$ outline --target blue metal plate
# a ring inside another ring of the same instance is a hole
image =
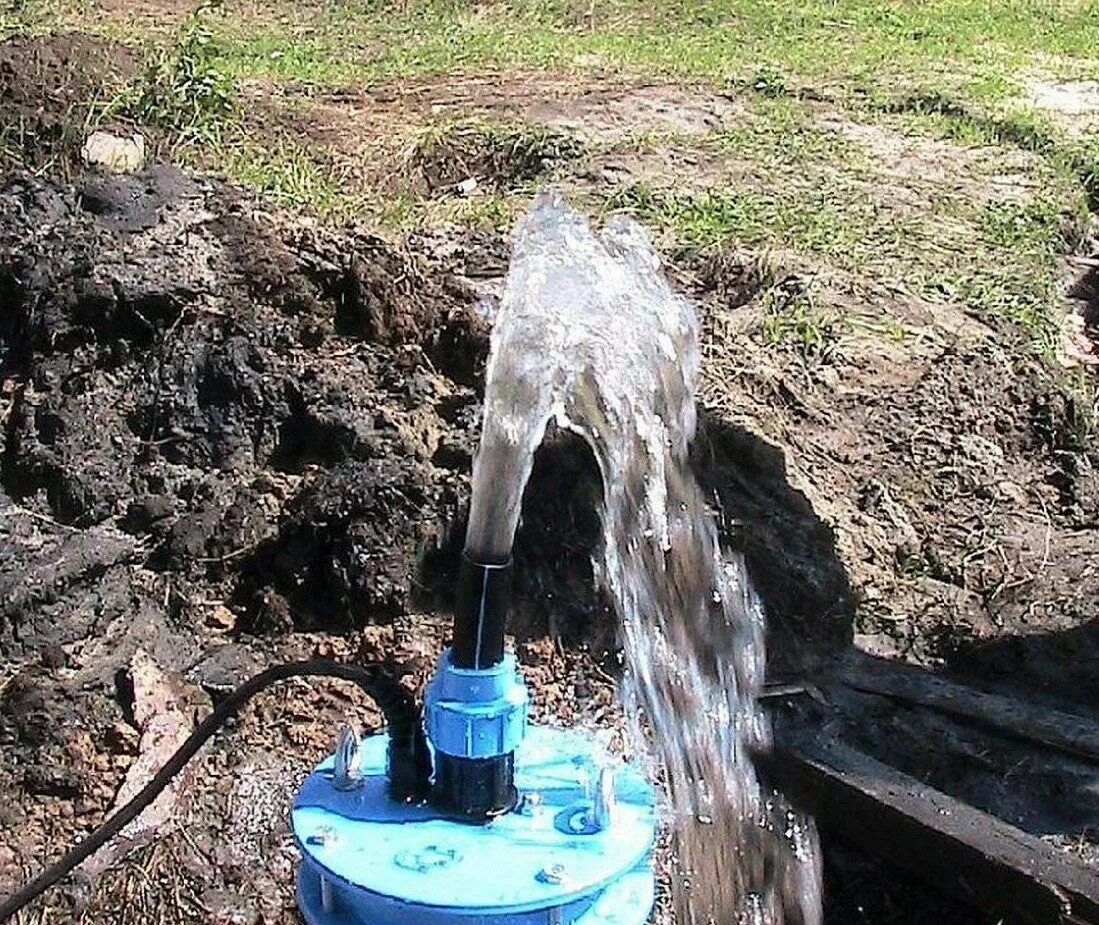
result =
[[[655,834],[654,792],[639,771],[621,762],[615,763],[617,807],[610,827],[587,835],[560,821],[581,817],[589,805],[585,783],[606,760],[594,753],[592,739],[573,732],[531,726],[516,755],[516,784],[523,798],[520,809],[482,826],[450,821],[430,807],[401,805],[390,800],[385,787],[386,736],[380,735],[362,740],[363,787],[342,792],[331,785],[332,758],[324,761],[305,783],[292,810],[292,828],[310,871],[329,880],[340,894],[370,894],[410,913],[414,906],[451,916],[498,916],[577,904],[566,921],[590,921],[578,918],[582,907],[597,912],[599,894],[620,879],[634,900],[651,906],[652,876],[646,864]],[[622,919],[600,917],[590,922],[642,921],[645,916]],[[408,922],[436,919],[412,916]]]
[[[647,860],[596,895],[565,905],[518,913],[499,912],[489,915],[465,914],[460,910],[428,909],[378,897],[368,897],[350,888],[331,887],[330,910],[325,911],[320,874],[306,864],[299,871],[298,893],[299,906],[308,925],[549,925],[644,925],[653,907],[655,880],[651,862]]]

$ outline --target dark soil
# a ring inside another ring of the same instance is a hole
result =
[[[23,163],[34,167],[67,166],[76,159],[84,139],[84,128],[98,108],[105,107],[137,69],[137,60],[131,51],[118,43],[85,34],[63,34],[43,37],[16,36],[0,43],[0,165]]]

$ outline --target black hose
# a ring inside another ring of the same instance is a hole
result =
[[[406,801],[425,798],[429,790],[430,758],[415,700],[401,684],[388,666],[364,666],[321,660],[312,660],[273,666],[243,683],[218,704],[143,789],[101,826],[58,861],[0,904],[0,922],[7,921],[116,836],[151,803],[218,729],[253,697],[276,682],[296,677],[334,677],[356,683],[373,698],[385,717],[389,733],[390,792],[397,800]]]

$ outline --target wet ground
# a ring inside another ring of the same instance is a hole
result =
[[[357,229],[325,230],[217,181],[159,165],[128,179],[85,173],[67,156],[68,135],[43,132],[27,163],[64,162],[65,171],[8,170],[0,181],[0,725],[0,892],[101,821],[137,758],[154,746],[142,698],[187,722],[221,692],[269,661],[312,654],[400,661],[410,686],[423,682],[446,635],[446,609],[463,525],[487,337],[484,309],[504,271],[509,246],[501,234],[451,230],[391,242]],[[796,676],[853,644],[1088,715],[1099,700],[1099,459],[1083,410],[1044,362],[1020,352],[1012,328],[836,276],[826,281],[824,298],[899,316],[916,335],[889,342],[848,339],[812,362],[792,347],[760,352],[742,334],[763,314],[763,293],[799,293],[806,268],[726,250],[677,260],[671,273],[700,302],[707,322],[707,385],[695,466],[713,496],[728,546],[743,550],[769,612],[772,674]],[[59,891],[26,921],[293,922],[292,853],[284,815],[294,784],[348,716],[369,729],[378,716],[353,690],[322,682],[290,685],[261,699],[197,762],[166,816],[182,820],[82,888]],[[541,718],[619,734],[613,616],[590,581],[598,485],[589,457],[573,440],[555,436],[542,451],[528,492],[516,556],[521,585],[514,634]],[[978,915],[839,845],[828,845],[830,922],[981,921]],[[982,755],[976,779],[965,741],[926,768],[902,719],[885,717],[863,743],[964,797],[1001,812],[1020,787],[995,789],[1014,753]],[[1029,820],[1038,832],[1087,847],[1097,835],[1089,815]],[[34,58],[7,45],[2,112],[20,113],[15,63]],[[1039,780],[1047,770],[1021,766],[1022,780]],[[425,177],[445,177],[446,164],[428,164]]]

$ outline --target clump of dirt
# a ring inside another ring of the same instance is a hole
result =
[[[119,43],[91,35],[73,33],[37,37],[15,36],[0,44],[0,158],[35,167],[74,160],[81,146],[86,125],[100,107],[105,107],[137,71],[138,61],[130,50]]]
[[[429,462],[454,429],[433,407],[475,402],[474,393],[446,375],[453,365],[458,380],[470,376],[484,357],[483,324],[472,310],[475,292],[444,273],[426,273],[424,259],[365,235],[341,238],[285,226],[231,189],[159,166],[132,178],[88,178],[70,192],[21,175],[2,186],[0,286],[9,297],[0,346],[0,364],[9,393],[0,484],[12,503],[67,527],[61,543],[74,551],[88,529],[117,536],[118,556],[215,586],[209,597],[230,597],[241,575],[276,574],[275,585],[297,601],[303,590],[294,585],[318,561],[344,573],[343,596],[312,599],[310,610],[341,600],[328,624],[338,626],[345,615],[377,614],[400,607],[424,532],[412,524],[445,523],[456,514],[455,472]],[[34,595],[7,613],[6,650],[30,651],[52,640],[34,633]],[[349,539],[363,528],[386,540],[389,556],[373,557]],[[94,550],[91,572],[109,571],[112,545]],[[281,542],[301,559],[297,570],[275,551]],[[56,618],[45,634],[65,632],[65,620]]]
[[[547,128],[527,129],[511,125],[494,126],[466,125],[454,127],[419,142],[411,160],[411,168],[430,194],[452,191],[462,182],[472,180],[482,187],[501,190],[509,190],[545,175],[557,165],[580,157],[584,150],[582,143],[572,134]]]

